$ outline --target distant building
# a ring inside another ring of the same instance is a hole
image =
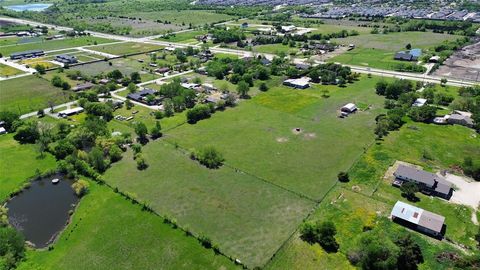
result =
[[[308,70],[311,66],[308,64],[302,63],[298,63],[294,66],[298,69],[303,70]]]
[[[453,113],[447,118],[447,123],[452,124],[456,124],[465,126],[469,127],[473,127],[474,126],[474,122],[472,118],[471,117],[471,113],[470,115],[458,113],[458,111],[457,111]]]
[[[72,88],[72,91],[76,91],[74,92],[88,90],[94,87],[95,85],[95,84],[88,82],[82,84],[78,84]]]
[[[432,56],[429,60],[430,63],[438,63],[440,60],[440,56]]]
[[[392,220],[406,226],[411,228],[422,232],[435,237],[443,237],[442,232],[444,228],[445,217],[425,210],[400,201],[397,201],[391,212]]]
[[[170,68],[166,67],[161,67],[163,68],[159,68],[155,70],[155,72],[160,74],[164,74],[170,71]]]
[[[421,192],[430,195],[434,195],[445,199],[449,199],[452,195],[453,191],[452,184],[446,180],[442,177],[432,173],[428,172],[409,166],[399,165],[397,169],[394,173],[395,178],[396,178],[393,184],[396,186],[401,186],[405,182],[412,182],[417,184]]]
[[[427,99],[421,98],[417,98],[412,105],[412,106],[416,107],[420,107],[424,106],[427,102]]]
[[[58,116],[63,117],[71,116],[82,112],[85,110],[81,107],[75,107],[77,108],[68,109],[58,112]]]
[[[345,105],[341,108],[341,111],[348,114],[353,113],[358,110],[357,106],[353,103],[349,103]]]
[[[194,83],[190,83],[186,82],[188,83],[181,83],[181,86],[188,89],[194,89],[200,87],[200,84]]]
[[[281,26],[281,28],[282,32],[287,33],[289,33],[297,30],[297,27],[293,25],[288,25],[290,26]]]
[[[63,55],[58,55],[55,57],[55,61],[60,62],[66,64],[73,64],[78,63],[78,61],[76,57],[72,55],[62,54]]]
[[[299,89],[305,89],[310,87],[310,85],[309,83],[311,79],[308,77],[301,77],[303,78],[295,79],[288,79],[283,82],[283,85],[288,86]]]
[[[111,80],[105,78],[100,80],[97,82],[103,85],[105,85],[109,83],[110,81]]]
[[[128,98],[135,101],[150,105],[153,105],[158,102],[156,101],[151,101],[147,100],[147,96],[155,95],[156,91],[152,89],[146,88],[145,88],[142,90],[134,93],[130,93],[127,95],[127,99]]]
[[[422,53],[421,49],[412,49],[409,51],[401,51],[396,53],[394,57],[395,60],[406,61],[417,61],[419,57],[420,57]]]
[[[6,134],[7,132],[5,128],[4,127],[0,127],[0,135]]]
[[[26,51],[13,53],[10,55],[10,59],[15,60],[27,58],[30,58],[44,56],[45,54],[46,53],[42,50],[30,50]]]

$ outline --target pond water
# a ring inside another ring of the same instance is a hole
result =
[[[21,12],[22,11],[43,11],[45,10],[53,4],[25,4],[23,5],[18,5],[4,6],[4,8],[12,10]]]
[[[55,175],[38,180],[33,181],[30,188],[26,189],[22,192],[10,200],[7,204],[9,220],[10,224],[23,233],[27,241],[31,242],[38,248],[46,247],[64,227],[69,217],[69,211],[73,210],[78,201],[78,199],[71,187],[73,181],[65,179],[60,175]],[[60,182],[54,185],[51,180],[59,177]]]

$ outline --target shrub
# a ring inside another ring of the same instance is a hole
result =
[[[200,162],[200,163],[208,168],[213,169],[218,168],[223,165],[224,159],[222,154],[217,151],[214,147],[209,146],[202,149],[197,152],[193,153],[193,157]]]
[[[141,154],[138,154],[136,157],[136,159],[137,169],[142,170],[146,169],[147,167],[148,169],[148,165],[146,161]]]
[[[83,180],[81,179],[72,184],[72,187],[75,193],[78,197],[81,197],[88,193],[89,183],[85,180]]]
[[[194,124],[200,120],[210,117],[211,113],[211,109],[208,105],[200,104],[187,111],[187,121],[192,124]]]
[[[349,176],[347,172],[341,172],[339,173],[338,174],[338,180],[341,182],[345,182],[343,183],[349,182]]]
[[[325,251],[330,252],[337,252],[339,247],[339,246],[335,239],[336,231],[335,225],[330,221],[323,222],[311,223],[308,222],[303,224],[300,230],[302,239],[312,244],[316,243],[320,244]]]

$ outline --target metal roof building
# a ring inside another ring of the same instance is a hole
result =
[[[411,205],[400,201],[397,201],[391,212],[392,219],[395,221],[405,222],[413,228],[428,234],[435,236],[441,236],[444,225],[445,217],[425,210]]]

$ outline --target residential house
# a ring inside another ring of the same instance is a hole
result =
[[[453,192],[452,184],[446,180],[442,177],[435,174],[418,169],[411,166],[399,165],[397,169],[394,173],[395,178],[394,185],[399,186],[406,182],[412,182],[417,184],[422,193],[430,195],[434,195],[448,200],[452,196]]]
[[[71,116],[77,114],[78,114],[84,111],[85,110],[81,107],[77,107],[75,108],[63,110],[59,112],[58,111],[58,116],[61,117],[66,118],[64,117]]]
[[[76,91],[82,91],[90,89],[94,87],[95,85],[95,84],[88,82],[82,84],[78,84],[72,88],[72,91],[78,92]]]
[[[149,100],[149,98],[147,97],[155,95],[156,91],[152,89],[146,88],[145,88],[140,91],[138,91],[134,93],[129,93],[127,96],[127,98],[135,101],[149,105],[154,105],[158,103],[160,101],[156,99],[154,100]]]
[[[283,82],[283,86],[284,85],[299,89],[305,89],[310,87],[310,83],[309,85],[311,79],[308,77],[301,77],[303,78],[293,79],[288,79]]]
[[[471,115],[458,113],[458,112],[460,111],[456,111],[457,113],[452,113],[447,119],[447,123],[452,124],[456,124],[465,126],[469,127],[473,127],[474,126],[474,122],[472,118],[471,119]]]
[[[73,64],[78,63],[78,61],[76,57],[72,55],[63,54],[61,55],[57,55],[54,60],[58,62],[60,62],[66,64]]]
[[[445,217],[425,210],[400,201],[397,201],[392,210],[391,213],[392,220],[396,222],[416,230],[435,237],[442,238],[444,229]]]
[[[42,50],[30,50],[26,51],[13,53],[10,55],[10,59],[15,60],[27,58],[30,58],[44,56],[45,54],[46,53]]]

